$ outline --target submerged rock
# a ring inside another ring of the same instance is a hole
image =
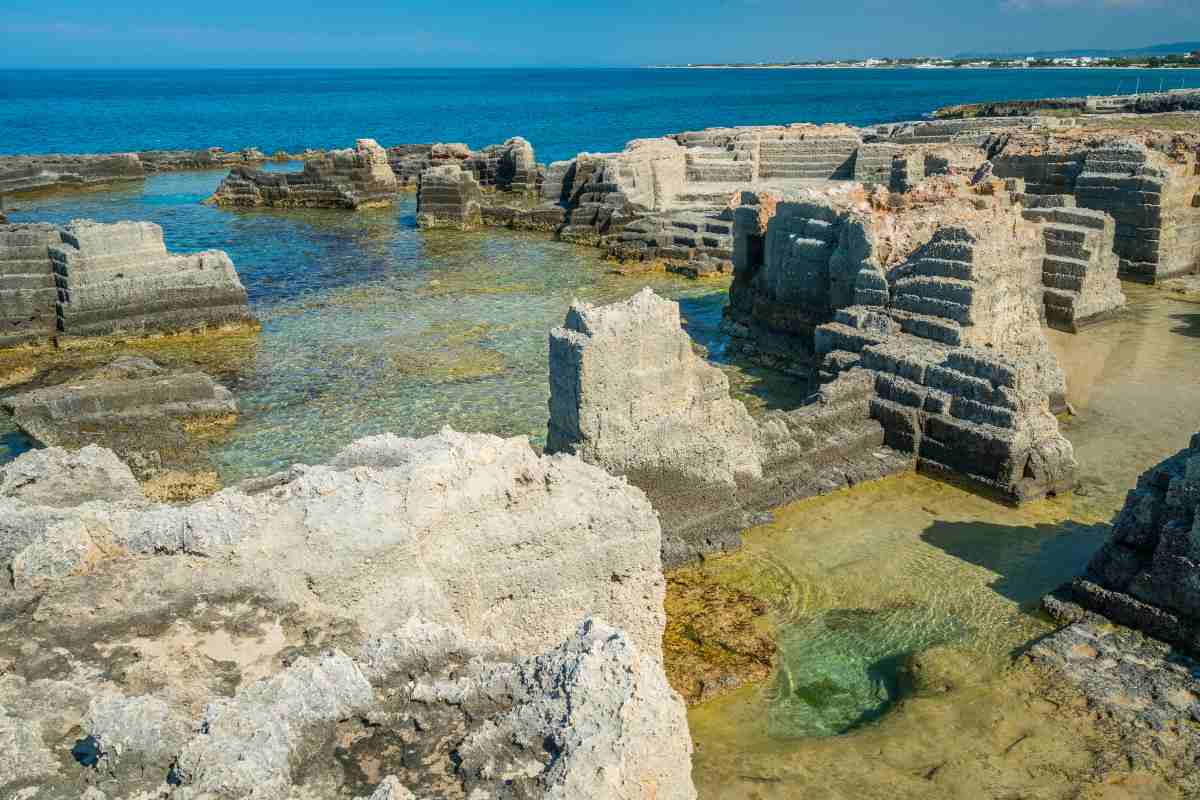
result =
[[[0,772],[0,792],[38,781],[46,798],[78,797],[81,785],[101,780],[107,797],[131,797],[177,784],[171,796],[274,799],[341,796],[437,796],[692,798],[690,749],[682,702],[666,683],[661,656],[663,584],[658,521],[640,491],[572,457],[536,455],[524,440],[446,432],[417,441],[382,435],[351,444],[326,467],[306,467],[186,506],[150,506],[137,496],[58,508],[4,496],[8,548],[0,553],[14,584],[0,587],[0,661],[12,667],[0,686],[0,733],[32,754],[18,772]],[[25,474],[23,496],[39,501],[52,496],[57,478],[30,461],[0,476],[6,487]],[[82,735],[95,741],[95,766],[82,766],[69,753]],[[55,708],[40,702],[58,692]]]

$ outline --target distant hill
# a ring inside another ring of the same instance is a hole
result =
[[[1026,57],[1041,58],[1063,58],[1089,56],[1099,58],[1126,58],[1142,56],[1159,56],[1200,51],[1200,41],[1159,44],[1139,48],[1121,49],[1089,49],[1085,48],[1070,50],[994,53],[971,52],[958,54],[955,58],[1022,58]]]

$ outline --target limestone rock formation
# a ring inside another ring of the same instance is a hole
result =
[[[215,474],[203,443],[188,432],[191,427],[231,424],[238,410],[233,394],[201,372],[169,370],[143,357],[123,356],[106,365],[75,376],[66,382],[0,398],[0,409],[10,415],[19,428],[36,441],[53,448],[84,448],[81,453],[89,453],[95,443],[114,451],[131,466],[139,480],[149,482],[157,492],[173,499],[179,492],[195,494],[206,484],[215,488]]]
[[[725,324],[742,352],[771,366],[834,381],[826,390],[837,393],[840,382],[857,389],[867,374],[870,417],[883,425],[889,447],[916,456],[921,467],[964,475],[1012,499],[1023,500],[1065,490],[1073,485],[1075,464],[1070,444],[1061,435],[1050,408],[1065,394],[1064,378],[1041,329],[1043,231],[1019,218],[1004,198],[959,198],[955,184],[946,183],[946,193],[927,203],[917,196],[904,205],[878,207],[852,187],[778,196],[745,193],[735,216],[735,277]],[[1012,215],[1014,225],[994,225],[998,210]]]
[[[96,223],[88,220],[75,220],[61,230],[62,246],[49,248],[60,296],[57,311],[60,331],[69,336],[97,336],[121,333],[168,332],[234,323],[251,322],[245,290],[229,257],[221,250],[185,255],[167,253],[161,226],[145,222]]]
[[[268,160],[263,152],[253,147],[229,152],[220,147],[195,149],[154,150],[94,155],[77,155],[63,154],[0,156],[0,196],[50,189],[67,189],[107,184],[119,181],[139,180],[150,174],[172,171],[216,169],[246,164],[256,164]],[[284,154],[284,160],[304,160],[320,156],[319,150],[296,155]]]
[[[275,207],[342,208],[354,210],[386,206],[393,203],[399,187],[385,150],[373,139],[358,139],[354,149],[334,150],[306,162],[302,172],[268,172],[248,167],[236,167],[206,202],[213,205],[236,207]]]
[[[0,584],[0,739],[27,754],[17,769],[0,769],[0,793],[36,784],[47,800],[73,798],[100,782],[110,799],[172,789],[173,797],[288,799],[342,796],[465,798],[469,796],[694,798],[683,703],[667,684],[662,666],[663,594],[658,523],[642,492],[570,456],[537,456],[524,440],[446,432],[419,440],[382,436],[359,441],[325,467],[297,466],[287,473],[186,506],[149,505],[132,493],[120,500],[102,500],[97,491],[70,508],[39,505],[58,491],[56,480],[28,453],[0,472],[0,486],[26,479],[22,497],[0,497],[0,554],[12,583]]]
[[[1013,135],[994,145],[997,176],[1024,179],[1026,192],[1037,195],[1071,196],[1079,208],[1102,211],[1115,219],[1114,249],[1119,258],[1121,278],[1151,283],[1195,270],[1200,261],[1200,171],[1200,134],[1164,134],[1133,136],[1126,133],[1066,131],[1052,136]]]
[[[101,155],[69,155],[59,154],[39,156],[12,156],[0,157],[0,196],[10,194],[61,187],[74,187],[110,183],[116,181],[136,180],[145,177],[145,167],[135,152]]]
[[[726,376],[693,352],[690,337],[680,328],[679,307],[646,289],[628,301],[600,307],[573,304],[562,327],[550,332],[550,413],[546,452],[571,452],[645,489],[664,526],[663,561],[672,566],[710,552],[735,549],[751,515],[764,509],[906,468],[908,459],[884,452],[882,427],[867,417],[867,392],[820,395],[810,407],[753,420],[741,403],[730,398]]]
[[[11,498],[30,505],[40,506],[71,507],[94,501],[124,501],[136,498],[142,493],[129,467],[110,450],[92,444],[75,451],[54,447],[30,451],[0,469],[0,497]]]
[[[51,247],[62,246],[61,231],[50,224],[0,225],[0,347],[46,342],[57,330],[56,304],[58,299],[54,273],[49,253]]]
[[[82,337],[168,333],[253,323],[244,286],[226,253],[214,250],[184,255],[168,253],[160,226],[145,222],[99,223],[77,219],[65,226],[17,224],[0,226],[0,346],[45,343],[51,336]]]
[[[1085,619],[1090,611],[1200,656],[1200,571],[1195,543],[1199,521],[1196,513],[1200,500],[1200,434],[1193,436],[1188,447],[1145,472],[1128,496],[1106,543],[1093,557],[1084,575],[1044,598],[1047,609],[1062,622]]]
[[[478,226],[481,222],[482,192],[476,179],[472,173],[456,165],[429,167],[421,175],[418,191],[417,222],[421,228],[454,228],[465,230]]]

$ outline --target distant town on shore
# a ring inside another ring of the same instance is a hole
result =
[[[863,59],[766,61],[762,62],[714,62],[652,65],[661,68],[910,68],[943,69],[1104,68],[1200,68],[1200,41],[1168,45],[1158,45],[1139,50],[1107,51],[1088,51],[998,55],[966,54],[948,57],[872,57]]]

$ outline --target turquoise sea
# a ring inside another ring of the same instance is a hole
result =
[[[386,144],[462,141],[476,148],[520,134],[534,143],[540,161],[564,160],[583,150],[602,152],[620,149],[628,139],[713,126],[809,121],[869,124],[918,118],[941,106],[975,101],[1111,93],[1161,85],[1200,86],[1200,73],[1193,71],[1098,70],[782,69],[625,69],[255,70],[95,71],[0,71],[0,153],[83,153],[218,146],[232,150],[255,145],[264,150],[343,147],[366,135]]]

